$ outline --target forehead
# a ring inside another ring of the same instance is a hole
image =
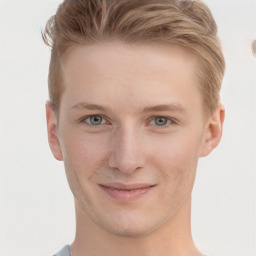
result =
[[[67,54],[63,63],[62,71],[65,90],[63,97],[69,105],[81,101],[94,101],[93,103],[105,102],[107,104],[121,104],[127,101],[133,106],[143,103],[150,105],[159,104],[168,104],[172,101],[176,101],[179,106],[191,100],[191,94],[195,94],[196,98],[196,102],[200,96],[198,81],[196,74],[197,64],[196,59],[192,53],[185,49],[178,46],[150,45],[135,45],[116,42],[107,43],[73,47]]]
[[[145,73],[151,70],[157,73],[165,74],[170,73],[171,69],[175,69],[176,72],[182,73],[186,72],[188,74],[194,75],[195,73],[196,59],[193,53],[187,49],[184,48],[177,45],[145,44],[129,44],[116,41],[111,42],[107,42],[99,44],[83,45],[71,47],[65,56],[63,63],[64,70],[65,70],[64,74],[73,72],[73,74],[78,72],[85,68],[90,68],[90,71],[105,71],[103,74],[111,71],[112,74],[115,70],[119,73],[120,69],[127,67],[129,69],[127,75],[129,75],[132,70],[137,73]],[[187,68],[185,70],[181,68]]]

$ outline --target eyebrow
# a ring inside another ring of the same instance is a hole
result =
[[[185,108],[181,105],[179,104],[162,104],[158,105],[150,106],[143,108],[142,113],[154,112],[169,111],[182,112],[186,112]],[[97,110],[105,113],[107,112],[111,112],[110,108],[101,106],[101,105],[96,104],[92,104],[83,102],[76,104],[72,107],[71,106],[71,110],[78,110],[82,109],[93,110]]]
[[[109,109],[100,105],[95,104],[91,104],[82,102],[82,103],[75,104],[72,108],[71,106],[71,110],[74,109],[76,110],[77,108],[77,110],[82,109],[94,110],[98,110],[103,112],[107,112]]]
[[[182,105],[178,104],[163,104],[159,105],[146,107],[143,109],[143,112],[152,112],[169,111],[186,112],[184,107]]]

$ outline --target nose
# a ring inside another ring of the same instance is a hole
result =
[[[136,170],[141,169],[144,165],[144,156],[142,138],[138,132],[134,129],[131,128],[121,129],[115,133],[111,146],[112,148],[109,158],[109,167],[117,169],[122,172],[126,174],[130,174]]]

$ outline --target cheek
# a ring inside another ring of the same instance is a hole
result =
[[[198,152],[199,144],[196,140],[188,139],[177,138],[174,140],[170,140],[167,146],[164,147],[155,154],[154,159],[154,165],[157,169],[159,171],[161,183],[162,193],[159,194],[157,199],[161,204],[168,208],[168,212],[175,212],[191,194],[193,187],[195,179],[197,165],[198,159]]]
[[[201,142],[201,138],[200,134],[194,133],[194,137],[188,132],[187,134],[183,133],[182,135],[176,134],[177,135],[166,139],[165,142],[158,146],[157,150],[151,155],[154,155],[155,163],[161,169],[166,181],[170,182],[174,185],[179,186],[183,186],[182,182],[183,183],[193,182],[195,176],[200,150]]]
[[[95,182],[95,174],[100,167],[105,164],[106,154],[106,147],[95,138],[92,138],[92,136],[87,136],[82,132],[68,132],[68,130],[62,133],[61,145],[66,174],[71,191],[72,190],[73,194],[78,201],[90,201],[86,195],[90,190],[90,180]]]
[[[103,139],[98,136],[90,135],[86,135],[85,133],[78,131],[80,132],[69,133],[67,132],[63,133],[63,139],[61,143],[62,151],[65,165],[68,170],[75,172],[79,175],[84,175],[88,176],[104,162],[106,158],[107,153],[105,144]]]
[[[182,164],[194,159],[198,159],[200,154],[201,144],[201,134],[197,133],[189,132],[189,131],[185,133],[177,133],[170,136],[168,136],[155,143],[157,146],[155,154],[157,153],[158,156],[164,159],[170,159],[169,163],[172,164],[176,164],[175,163],[182,166]]]

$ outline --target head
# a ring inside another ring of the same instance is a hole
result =
[[[189,212],[191,191],[194,183],[198,158],[209,154],[218,144],[221,136],[224,111],[219,102],[219,93],[224,70],[224,61],[217,35],[217,27],[209,10],[202,1],[196,1],[188,8],[184,8],[175,1],[165,0],[133,0],[66,0],[60,5],[56,14],[48,21],[44,35],[45,42],[51,45],[52,51],[49,75],[49,88],[50,100],[47,106],[47,117],[49,141],[53,153],[56,159],[64,161],[68,181],[76,201],[77,211],[83,212],[94,224],[111,233],[126,236],[140,236],[151,232],[171,221],[180,212],[181,216]]]
[[[45,43],[52,48],[48,82],[50,103],[54,111],[58,113],[62,95],[65,89],[62,83],[62,75],[61,64],[66,55],[69,50],[78,45],[87,45],[116,40],[130,44],[178,45],[191,51],[197,59],[198,65],[196,70],[199,81],[199,85],[205,105],[205,108],[211,115],[219,104],[219,94],[224,73],[225,68],[225,64],[219,40],[217,36],[217,27],[214,19],[208,7],[201,0],[195,0],[192,5],[187,8],[177,2],[190,2],[188,1],[164,0],[155,1],[151,0],[132,1],[128,0],[95,0],[91,1],[77,0],[65,0],[59,7],[56,14],[50,18],[46,26],[43,36]]]

